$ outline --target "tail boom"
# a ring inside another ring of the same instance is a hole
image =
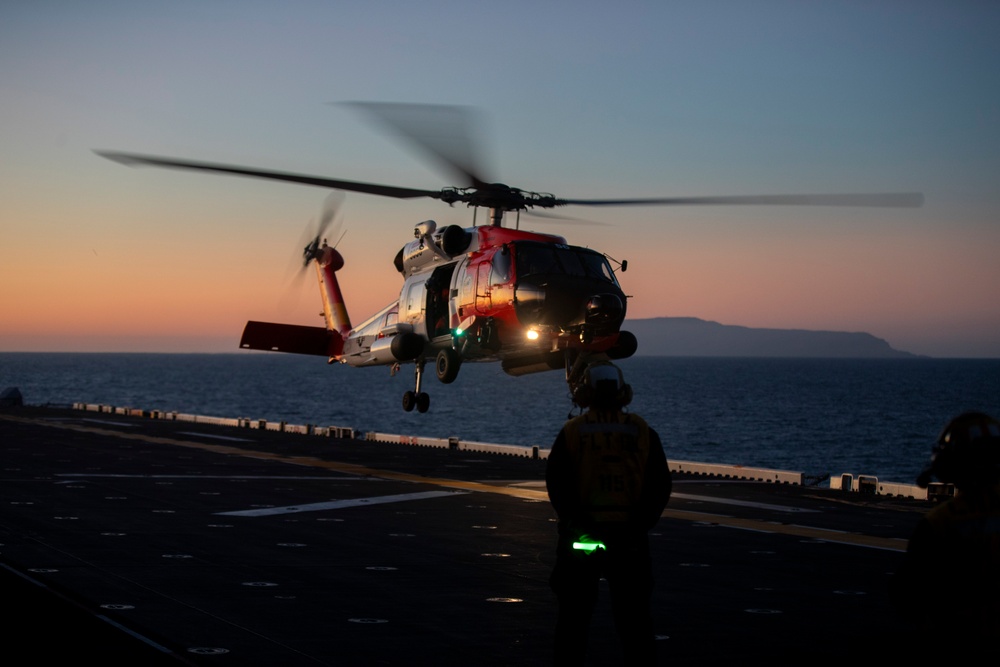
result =
[[[324,241],[324,245],[316,261],[316,268],[324,309],[324,313],[327,329],[339,333],[343,338],[351,331],[352,327],[341,290],[335,274],[344,264],[343,258],[334,248],[326,246]]]

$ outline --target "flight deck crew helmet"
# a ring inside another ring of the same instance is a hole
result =
[[[582,408],[592,407],[619,409],[629,404],[632,398],[632,391],[631,386],[625,383],[622,371],[616,366],[609,362],[596,362],[591,364],[585,369],[583,380],[573,393],[573,402]]]
[[[917,479],[917,485],[926,488],[932,476],[945,483],[952,483],[960,488],[968,484],[995,484],[1000,478],[1000,422],[982,412],[966,412],[951,420],[942,431],[933,449],[930,463]]]

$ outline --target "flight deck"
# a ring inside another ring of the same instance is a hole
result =
[[[0,408],[0,576],[9,606],[3,625],[7,651],[31,665],[47,660],[86,659],[109,665],[549,665],[556,604],[547,582],[554,562],[556,522],[544,488],[544,451],[526,455],[366,440],[331,431],[323,436],[54,407]],[[932,506],[927,500],[852,492],[803,484],[741,480],[675,471],[674,495],[651,537],[655,580],[653,614],[661,664],[799,664],[817,659],[903,658],[917,648],[892,608],[886,591],[916,520]],[[588,665],[620,664],[620,653],[604,586],[588,642]]]

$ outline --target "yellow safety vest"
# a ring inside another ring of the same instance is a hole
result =
[[[564,430],[566,448],[577,477],[579,500],[582,509],[596,522],[626,522],[634,517],[633,512],[639,505],[650,447],[649,426],[641,417],[632,414],[589,411],[565,423]],[[613,421],[606,420],[610,413]]]

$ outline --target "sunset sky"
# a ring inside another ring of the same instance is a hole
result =
[[[1000,357],[1000,2],[669,2],[473,2],[189,0],[162,2],[41,0],[3,3],[0,29],[0,351],[235,351],[246,319],[319,325],[319,300],[312,279],[295,281],[294,261],[307,225],[318,216],[328,191],[313,187],[151,168],[131,169],[96,156],[93,149],[119,150],[430,189],[456,184],[340,102],[362,100],[465,105],[482,111],[482,149],[496,181],[568,198],[920,191],[926,198],[922,209],[762,207],[640,207],[560,211],[606,225],[528,224],[630,262],[622,278],[631,317],[684,316],[755,327],[869,332],[908,352],[941,357]],[[349,193],[345,199],[342,287],[355,324],[399,295],[393,257],[421,220],[470,225],[472,210],[428,200],[403,201]]]

